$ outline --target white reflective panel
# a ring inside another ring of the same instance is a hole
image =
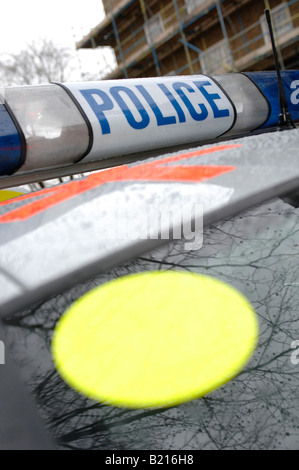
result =
[[[143,151],[216,138],[229,130],[234,122],[234,110],[231,102],[219,86],[209,77],[201,75],[192,76],[166,77],[131,79],[65,84],[83,108],[92,126],[94,138],[92,149],[83,161],[91,161]]]
[[[263,125],[268,116],[269,110],[269,106],[263,95],[247,76],[238,73],[236,74],[228,74],[214,77],[231,99],[236,107],[237,115],[236,123],[232,129],[227,135],[235,135],[240,133],[249,132]]]
[[[6,88],[5,98],[10,107],[17,119],[22,129],[26,139],[27,147],[27,154],[26,161],[20,171],[36,170],[60,166],[73,163],[79,160],[82,155],[86,152],[89,142],[89,135],[87,126],[85,121],[77,107],[67,93],[67,92],[57,85],[44,85],[40,86],[31,86]]]

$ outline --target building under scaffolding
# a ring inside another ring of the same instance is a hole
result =
[[[114,49],[117,65],[113,71],[106,74],[105,78],[115,78],[191,74],[197,73],[214,74],[237,71],[264,70],[273,69],[273,63],[270,39],[264,14],[265,7],[270,8],[282,68],[299,68],[299,0],[286,1],[272,0],[143,0],[103,0],[106,16],[94,29],[77,44],[77,48],[92,48],[109,46]]]

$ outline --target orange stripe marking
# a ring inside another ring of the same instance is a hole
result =
[[[199,182],[207,180],[236,169],[234,166],[193,165],[188,165],[164,166],[168,164],[221,151],[234,149],[240,147],[240,143],[233,145],[221,145],[193,152],[180,154],[180,155],[165,158],[161,160],[142,164],[134,167],[130,167],[126,165],[101,171],[90,175],[85,179],[78,181],[73,181],[64,185],[52,188],[43,189],[43,190],[15,198],[11,201],[0,202],[0,206],[4,206],[19,201],[30,201],[31,198],[41,197],[41,198],[0,216],[0,223],[6,223],[25,220],[41,212],[73,197],[97,187],[103,184],[122,181],[139,181],[188,182]]]

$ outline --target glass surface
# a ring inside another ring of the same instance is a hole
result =
[[[38,401],[40,414],[60,449],[144,450],[251,449],[299,449],[299,365],[294,362],[296,349],[292,347],[293,341],[299,340],[298,306],[299,302],[299,276],[298,253],[299,247],[298,210],[280,199],[276,199],[208,228],[204,231],[203,246],[199,251],[185,251],[183,241],[175,242],[73,288],[45,302],[6,320],[6,346],[11,350],[25,380]],[[258,347],[250,362],[236,378],[217,390],[202,398],[169,409],[126,410],[95,402],[78,394],[63,381],[55,370],[50,351],[50,344],[55,324],[71,303],[93,288],[107,281],[123,275],[144,271],[170,269],[200,273],[215,277],[235,287],[248,298],[258,315],[260,326]]]
[[[89,143],[89,135],[87,125],[76,105],[64,90],[59,85],[41,85],[43,86],[10,87],[6,88],[5,98],[18,121],[26,138],[27,148],[26,162],[20,171],[34,170],[38,171],[39,169],[48,168],[74,163],[80,159],[86,151]]]
[[[244,75],[240,74],[234,74],[232,79],[232,74],[225,74],[227,75],[216,76],[215,78],[234,103],[237,113],[236,122],[231,131],[226,134],[229,135],[235,135],[248,132],[258,128],[265,123],[269,114],[269,105],[254,83]]]

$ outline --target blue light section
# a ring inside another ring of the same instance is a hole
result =
[[[19,134],[15,125],[5,106],[0,103],[0,176],[9,175],[13,173],[18,169],[22,161],[22,157],[21,142]]]
[[[258,87],[269,101],[271,108],[269,117],[267,121],[261,128],[269,128],[278,125],[280,112],[279,99],[279,94],[277,76],[276,72],[269,71],[269,72],[252,72],[245,73]],[[282,71],[281,75],[286,96],[290,114],[294,122],[299,122],[299,71]]]

